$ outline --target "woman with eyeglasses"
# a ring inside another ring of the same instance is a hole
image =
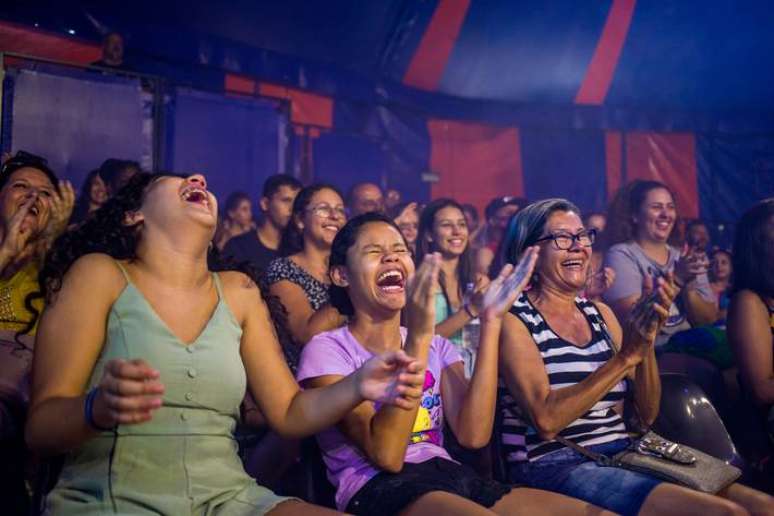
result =
[[[302,346],[312,338],[317,331],[315,325],[310,324],[313,314],[329,302],[328,261],[333,240],[339,230],[346,222],[346,213],[342,197],[334,187],[327,185],[315,185],[304,188],[295,198],[291,219],[283,234],[279,252],[283,256],[275,260],[268,266],[263,280],[271,295],[276,296],[284,307],[286,320],[274,322],[284,325],[291,334],[297,349],[288,351],[295,355],[288,357],[293,368],[297,362],[297,354]],[[281,314],[273,315],[282,318]]]
[[[317,336],[304,347],[298,378],[307,387],[322,387],[337,384],[353,368],[377,352],[403,349],[419,358],[426,366],[422,397],[410,411],[364,402],[336,424],[316,436],[323,452],[330,480],[337,486],[336,501],[339,510],[358,515],[375,515],[604,514],[598,508],[557,494],[509,486],[477,474],[471,468],[453,460],[447,450],[445,427],[470,449],[481,448],[490,440],[495,410],[497,378],[497,344],[503,316],[526,283],[536,257],[533,249],[514,267],[506,266],[492,283],[482,304],[481,354],[470,382],[465,378],[461,357],[449,341],[435,334],[435,310],[434,287],[441,266],[438,254],[429,254],[416,269],[401,233],[390,219],[381,214],[369,213],[352,218],[336,237],[331,255],[332,301],[341,312],[351,315],[349,325]],[[407,325],[401,328],[401,313]]]
[[[579,295],[585,285],[596,232],[585,229],[577,206],[564,199],[547,199],[528,206],[511,220],[496,266],[516,262],[529,247],[538,245],[541,249],[528,291],[521,295],[504,318],[500,342],[500,371],[503,382],[499,391],[501,414],[500,441],[511,481],[581,499],[622,515],[681,514],[746,514],[745,510],[765,512],[773,498],[743,486],[733,485],[722,493],[727,500],[661,481],[652,476],[614,467],[603,467],[563,443],[565,439],[608,457],[625,449],[631,442],[621,415],[624,398],[630,397],[642,422],[648,427],[658,415],[661,387],[654,349],[655,337],[666,319],[676,291],[671,274],[656,280],[648,293],[637,303],[623,330],[612,310],[604,304],[591,302]]]

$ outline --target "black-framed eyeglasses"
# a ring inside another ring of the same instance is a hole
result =
[[[595,241],[597,232],[594,228],[587,230],[583,230],[574,235],[569,233],[553,233],[538,239],[534,242],[537,243],[544,241],[553,240],[555,245],[558,250],[567,250],[571,249],[576,241],[583,247],[591,247]]]

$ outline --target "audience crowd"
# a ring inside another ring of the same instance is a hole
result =
[[[221,207],[201,174],[145,173],[135,161],[110,158],[87,176],[77,197],[70,182],[59,179],[43,158],[22,151],[6,157],[0,172],[0,479],[0,514],[326,514],[335,511],[363,514],[774,514],[774,197],[748,208],[738,223],[732,250],[716,247],[706,222],[684,219],[671,188],[656,181],[635,181],[619,189],[606,211],[583,214],[571,199],[493,198],[480,218],[475,206],[440,198],[425,205],[372,183],[357,184],[344,196],[333,184],[304,185],[288,174],[268,177],[259,200],[235,191]],[[644,473],[601,465],[578,451],[578,445],[609,457],[628,448],[641,432],[656,424],[661,410],[687,401],[661,387],[663,373],[681,374],[705,392],[738,448],[743,476],[717,493],[700,492]],[[109,37],[105,47],[118,54],[120,44]]]

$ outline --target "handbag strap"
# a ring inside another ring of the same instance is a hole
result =
[[[601,466],[611,466],[615,464],[612,458],[600,453],[595,452],[581,445],[569,440],[564,437],[557,435],[555,438],[556,441],[591,459]]]

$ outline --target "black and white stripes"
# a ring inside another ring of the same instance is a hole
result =
[[[584,299],[576,298],[576,304],[585,316],[592,330],[592,338],[587,346],[579,347],[560,338],[547,324],[539,312],[523,293],[509,311],[525,324],[541,354],[552,390],[570,386],[582,381],[611,358],[613,354],[602,318],[594,304]],[[533,461],[564,446],[559,442],[542,440],[523,414],[501,379],[498,391],[501,414],[501,428],[502,448],[509,462]],[[623,420],[612,408],[624,399],[627,387],[625,381],[621,381],[587,412],[560,432],[561,436],[583,445],[602,444],[627,437]]]

